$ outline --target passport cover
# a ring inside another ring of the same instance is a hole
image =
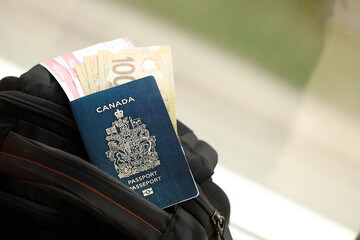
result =
[[[70,102],[71,107],[86,149],[92,163],[115,178],[119,180],[129,188],[159,207],[164,208],[197,196],[198,191],[181,146],[174,129],[154,77],[150,76],[86,96]]]

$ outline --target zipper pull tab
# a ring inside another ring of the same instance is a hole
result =
[[[221,213],[216,210],[215,210],[212,216],[212,221],[216,228],[217,234],[216,240],[221,240],[223,236],[224,232],[225,224],[225,217],[220,214]]]

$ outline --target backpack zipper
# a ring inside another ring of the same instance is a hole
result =
[[[216,240],[221,240],[223,238],[225,226],[225,221],[226,221],[225,217],[220,214],[221,213],[216,210],[215,210],[212,217],[213,224],[214,224],[216,229],[217,235],[217,236]]]
[[[40,114],[48,118],[59,122],[71,128],[76,129],[76,125],[73,119],[66,116],[70,114],[70,111],[64,111],[64,109],[60,110],[60,106],[50,102],[47,104],[54,105],[51,107],[57,108],[62,112],[60,113],[56,112],[49,108],[40,105],[33,102],[37,101],[41,102],[46,100],[40,99],[34,99],[38,97],[28,96],[22,93],[15,91],[5,91],[0,93],[0,100],[17,107],[33,112]]]
[[[200,193],[198,197],[195,198],[195,201],[201,206],[211,219],[211,223],[212,222],[216,232],[216,235],[215,239],[218,240],[222,240],[224,235],[224,231],[226,222],[226,218],[216,209],[212,205],[207,199],[203,197],[202,193]]]

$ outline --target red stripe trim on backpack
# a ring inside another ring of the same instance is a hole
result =
[[[46,166],[44,165],[31,160],[4,152],[0,152],[1,154],[9,156],[38,166],[58,174],[71,180],[81,185],[99,195],[117,206],[134,216],[138,219],[144,223],[149,226],[160,234],[162,234],[162,232],[160,231],[151,224],[123,206],[110,198],[104,194],[88,185],[75,178],[68,175],[62,172]]]

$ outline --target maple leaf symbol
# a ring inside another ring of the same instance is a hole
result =
[[[148,72],[152,72],[153,70],[157,69],[156,65],[156,61],[155,61],[151,59],[145,59],[142,65],[143,70]]]

